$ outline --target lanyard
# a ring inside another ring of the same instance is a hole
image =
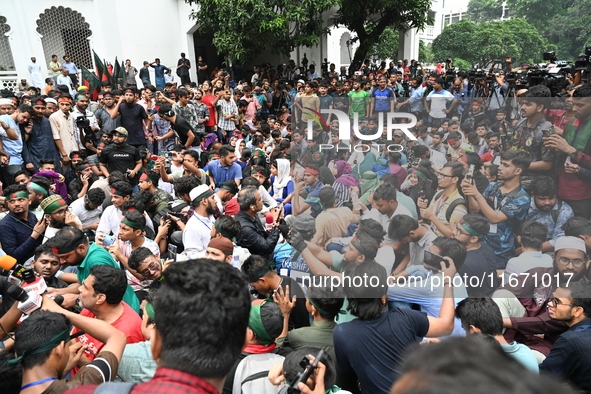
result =
[[[494,209],[497,210],[500,208],[504,208],[502,207],[510,200],[512,198],[507,196],[503,197],[499,207],[498,202],[498,195],[496,195],[494,199]],[[503,194],[500,189],[499,187],[499,193]]]
[[[202,223],[206,226],[207,229],[208,227],[208,230],[211,230],[211,227],[207,225],[204,221],[200,219],[196,213],[194,213],[194,216]]]
[[[30,383],[26,385],[21,387],[21,391],[27,388],[41,384],[51,381],[55,380],[59,380],[57,378],[53,377],[49,378],[48,378]]]

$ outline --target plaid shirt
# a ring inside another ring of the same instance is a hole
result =
[[[152,380],[147,382],[138,384],[131,389],[131,394],[172,394],[176,393],[189,394],[219,394],[218,390],[211,384],[203,379],[187,373],[172,369],[166,368],[158,368]],[[74,394],[92,394],[97,387],[96,385],[84,385],[68,390],[67,393]]]
[[[194,106],[196,110],[196,119],[209,119],[210,114],[206,104],[202,103],[198,104],[194,104]],[[198,123],[198,121],[194,129],[195,133],[205,133],[205,124],[207,121],[203,123]]]
[[[231,131],[236,130],[236,125],[232,119],[225,119],[226,115],[234,114],[237,118],[238,112],[237,107],[235,103],[231,98],[229,102],[225,100],[221,99],[216,103],[219,111],[218,120],[218,125],[222,130]]]
[[[197,119],[198,119],[196,109],[194,105],[189,102],[186,107],[183,108],[181,104],[178,102],[171,106],[176,115],[184,118],[191,126],[194,131],[198,124]]]

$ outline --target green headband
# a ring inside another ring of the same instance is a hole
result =
[[[46,189],[37,184],[33,182],[29,182],[27,185],[27,187],[40,193],[47,196],[49,193]]]
[[[129,220],[127,217],[123,217],[122,222],[124,224],[134,229],[143,230],[145,229],[145,226],[140,226],[139,224]]]
[[[319,307],[317,305],[313,300],[313,299],[309,297],[307,298],[311,305],[322,315],[327,316],[331,316],[332,314],[327,312]],[[339,315],[343,314],[343,315],[347,313],[343,310],[339,310],[338,314],[336,314],[336,318],[337,322],[339,319]]]
[[[209,197],[213,195],[213,193],[212,191],[208,189],[208,190],[199,195],[192,200],[192,204],[195,205],[197,204],[204,199]]]
[[[59,209],[67,206],[67,204],[61,204],[66,202],[61,198],[47,205],[43,210],[45,214],[51,214],[55,212]]]
[[[221,226],[219,223],[219,221],[215,221],[214,224],[214,226],[217,232],[219,233],[224,237],[229,239],[233,242],[235,243],[236,241],[235,236],[234,238],[230,238],[228,234],[224,231],[221,230]]]
[[[238,191],[237,188],[233,188],[227,185],[222,185],[222,188],[226,190],[227,190],[233,194],[237,194]]]
[[[102,203],[100,203],[100,204],[93,201],[91,199],[88,193],[85,197],[87,198],[90,203],[96,206],[100,206]]]
[[[472,228],[467,224],[465,220],[462,220],[458,223],[472,236],[483,237],[484,235],[479,233]]]
[[[154,306],[149,302],[148,302],[145,304],[144,311],[148,316],[151,320],[155,321],[155,315]]]
[[[262,277],[268,273],[268,272],[276,269],[276,265],[274,261],[272,260],[271,260],[268,265],[267,269],[258,274],[259,275],[254,274],[248,278],[249,282],[249,283],[253,283],[257,281]]]
[[[361,254],[366,255],[366,251],[362,245],[360,243],[356,237],[351,243]]]
[[[258,338],[264,341],[264,346],[268,346],[275,342],[274,340],[267,331],[263,324],[261,316],[261,309],[262,305],[266,302],[273,302],[269,299],[265,299],[260,305],[251,305],[248,325]]]
[[[8,361],[8,365],[15,365],[21,362],[23,358],[28,355],[37,354],[50,350],[58,346],[62,342],[66,342],[70,340],[70,336],[69,329],[67,329],[54,336],[50,339],[41,344],[37,347],[32,349],[27,349],[23,351],[24,352],[14,359]]]
[[[68,245],[60,249],[59,250],[56,246],[51,248],[54,254],[60,256],[58,255],[63,255],[71,252],[75,250],[81,244],[86,240],[86,236],[83,232],[82,237]]]
[[[333,203],[336,199],[337,198],[336,193],[334,196],[327,201],[321,201],[321,205],[324,207],[328,205]]]
[[[12,193],[6,196],[6,200],[10,200],[18,198],[29,198],[29,194],[21,191],[21,192]]]

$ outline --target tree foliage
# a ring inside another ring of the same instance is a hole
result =
[[[267,51],[277,54],[287,55],[298,46],[312,46],[317,44],[321,35],[329,33],[326,25],[322,19],[322,14],[336,4],[336,0],[300,0],[296,1],[284,0],[185,0],[188,4],[197,6],[189,16],[201,25],[200,29],[206,29],[213,32],[213,43],[219,54],[228,55],[236,62],[245,63],[253,59],[262,52]]]
[[[584,47],[590,44],[591,30],[591,0],[575,0],[573,4],[561,14],[555,15],[550,21],[547,29],[549,41],[556,44],[557,50],[557,56],[559,60],[569,60],[584,51]]]
[[[425,44],[424,40],[419,40],[419,50],[418,61],[423,64],[427,63],[431,63],[433,60],[433,55],[431,46]]]
[[[502,17],[502,3],[497,0],[471,0],[468,4],[468,16],[469,20],[475,23],[482,23],[497,20]]]
[[[489,22],[478,24],[465,20],[446,27],[443,31],[433,42],[433,53],[435,61],[442,61],[448,58],[460,58],[479,68],[485,67],[495,59],[503,59],[507,56],[511,56],[514,62],[525,63],[531,63],[541,61],[542,53],[551,47],[545,38],[541,37],[536,28],[521,19],[514,19],[500,22]]]
[[[361,2],[357,0],[338,0],[339,8],[334,19],[335,25],[341,25],[356,33],[360,45],[356,51],[352,62],[357,64],[363,61],[369,55],[373,44],[379,41],[386,28],[396,31],[404,32],[412,28],[424,29],[427,23],[432,20],[427,16],[431,6],[431,0],[401,0],[397,1],[387,0],[368,0]]]
[[[382,34],[377,42],[372,45],[369,51],[369,55],[377,55],[378,59],[382,60],[387,59],[395,59],[397,58],[399,43],[399,32],[393,30],[387,27]]]

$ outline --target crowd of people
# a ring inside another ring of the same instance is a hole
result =
[[[416,61],[372,67],[368,61],[349,76],[339,75],[331,64],[320,76],[313,65],[256,66],[249,79],[236,79],[234,70],[222,69],[210,75],[202,58],[198,60],[199,83],[191,82],[184,70],[181,84],[143,81],[141,90],[135,83],[136,70],[127,62],[128,79],[114,86],[104,81],[95,93],[68,77],[68,85],[60,78],[42,95],[34,87],[19,97],[3,91],[0,101],[0,155],[3,199],[0,238],[2,251],[48,284],[40,311],[24,315],[11,286],[22,272],[5,272],[0,279],[2,344],[0,382],[2,393],[182,392],[189,393],[389,393],[480,392],[530,393],[591,391],[591,290],[588,252],[591,242],[591,84],[580,83],[580,73],[558,93],[541,84],[517,85],[504,79],[510,69],[491,70],[490,81],[441,69],[429,74]],[[417,117],[413,128],[389,130],[384,118],[391,112]],[[325,111],[337,109],[350,116],[352,127],[343,134],[341,118]],[[308,381],[300,374],[309,364],[317,365]],[[191,67],[183,53],[177,69]]]

